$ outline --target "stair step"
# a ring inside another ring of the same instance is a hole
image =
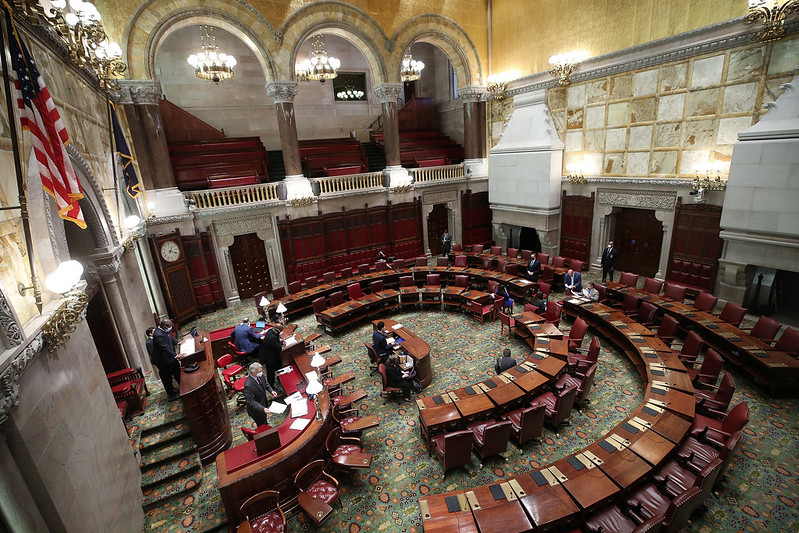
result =
[[[158,465],[158,466],[142,472],[141,482],[141,486],[143,490],[156,485],[163,484],[173,478],[184,476],[193,471],[201,468],[199,457],[195,452],[189,452],[181,456],[175,457]]]
[[[187,421],[184,419],[169,425],[161,426],[158,431],[152,430],[141,436],[140,447],[143,453],[149,448],[162,445],[177,439],[186,438],[190,436],[190,429]]]
[[[140,462],[140,467],[143,469],[151,467],[180,456],[196,451],[196,446],[191,439],[182,439],[170,442],[160,446],[152,446],[148,448],[142,456]]]
[[[146,509],[173,497],[193,491],[202,483],[203,477],[203,473],[202,469],[195,469],[180,476],[172,479],[166,483],[151,487],[142,490],[143,496],[142,507]]]
[[[169,402],[166,409],[156,409],[148,412],[146,418],[138,421],[141,431],[144,433],[157,430],[162,426],[170,424],[183,419],[185,415],[182,408],[181,402]]]

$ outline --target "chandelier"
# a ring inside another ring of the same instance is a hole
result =
[[[12,4],[15,13],[19,14],[32,24],[45,27],[49,26],[65,43],[69,52],[71,62],[79,68],[86,68],[94,72],[102,89],[107,90],[114,90],[118,87],[114,78],[122,75],[127,67],[121,59],[122,51],[120,45],[114,42],[109,42],[101,21],[101,16],[94,4],[88,1],[78,0],[51,0],[47,9],[37,0],[15,0]]]
[[[406,82],[418,80],[421,76],[421,72],[425,67],[424,63],[413,59],[409,48],[405,54],[402,61],[400,74],[401,78],[401,81]]]
[[[749,0],[749,13],[745,20],[749,24],[756,22],[759,19],[763,18],[763,28],[757,39],[767,42],[782,38],[785,34],[785,30],[784,25],[786,16],[799,8],[799,0]]]
[[[336,97],[340,100],[361,100],[365,94],[364,91],[359,90],[354,88],[355,87],[348,86],[336,93]]]
[[[340,66],[340,60],[327,54],[323,35],[318,35],[313,38],[312,45],[313,47],[312,56],[295,66],[296,76],[300,81],[313,80],[317,80],[323,83],[329,79],[333,79],[337,77],[337,70]]]
[[[237,63],[234,57],[225,53],[219,52],[219,48],[216,44],[213,32],[213,27],[205,26],[201,26],[201,52],[188,56],[187,61],[195,70],[195,75],[199,78],[217,83],[232,78],[234,74],[233,69]]]
[[[570,81],[569,77],[578,64],[588,58],[588,53],[583,51],[571,52],[554,55],[549,58],[549,63],[553,66],[549,69],[550,74],[558,78],[556,82],[556,86],[565,86],[569,85]]]

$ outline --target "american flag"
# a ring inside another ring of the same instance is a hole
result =
[[[62,219],[72,221],[82,228],[87,227],[78,201],[84,197],[80,183],[70,161],[66,148],[69,138],[58,111],[29,51],[16,31],[8,8],[4,9],[13,70],[16,78],[14,84],[18,94],[17,102],[20,110],[20,121],[23,128],[31,132],[33,140],[33,146],[43,187],[55,200]]]

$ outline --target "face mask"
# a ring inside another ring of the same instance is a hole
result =
[[[258,376],[259,378],[263,376],[263,372],[258,372],[257,374],[257,378]]]
[[[608,244],[607,247],[608,249],[612,248],[612,245]]]
[[[172,330],[172,327],[169,327],[164,331],[169,332]]]

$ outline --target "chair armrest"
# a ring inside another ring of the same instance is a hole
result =
[[[718,379],[718,375],[715,375],[698,373],[692,380],[695,384],[698,379],[703,377],[706,378],[711,378]]]

